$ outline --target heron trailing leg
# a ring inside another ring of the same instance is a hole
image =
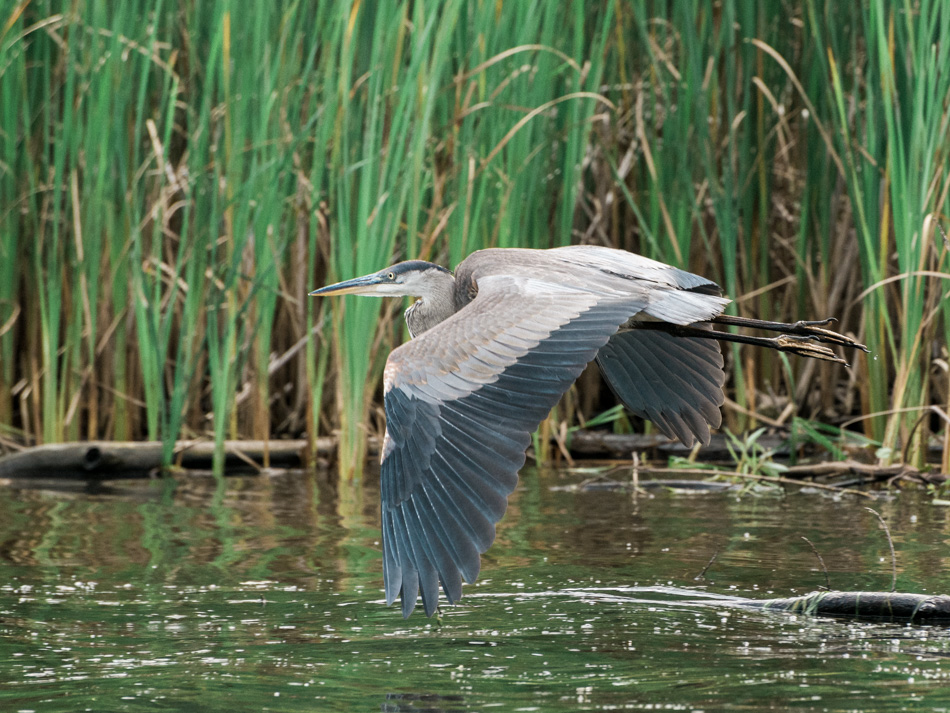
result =
[[[696,336],[716,339],[722,341],[754,345],[773,349],[779,351],[842,364],[850,366],[848,362],[841,358],[829,348],[813,341],[814,337],[799,335],[782,334],[775,337],[758,337],[714,330],[707,330],[695,329],[687,327],[683,333],[687,336]]]
[[[786,323],[723,315],[703,323],[710,325],[719,324],[781,332],[777,337],[758,337],[721,331],[705,327],[673,325],[661,322],[637,322],[637,328],[658,329],[680,336],[701,338],[759,346],[797,355],[848,365],[846,361],[820,342],[869,351],[866,346],[845,335],[823,328],[827,324],[834,322],[833,318],[815,321],[800,321],[793,323]]]
[[[792,323],[775,322],[727,315],[720,315],[711,321],[713,323],[779,332],[785,335],[801,336],[811,340],[859,349],[865,352],[869,352],[866,346],[845,335],[823,328],[827,325],[836,322],[836,318],[830,318],[814,321],[799,321]]]

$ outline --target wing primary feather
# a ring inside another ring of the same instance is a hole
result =
[[[469,539],[479,552],[485,551],[491,543],[494,533],[494,525],[481,508],[474,505],[470,489],[460,479],[441,454],[437,454],[437,458],[433,460],[432,471],[433,480],[441,486],[441,492],[433,489],[432,494],[441,501],[444,508],[455,515],[455,520],[465,529]]]
[[[450,604],[454,604],[461,595],[461,577],[453,559],[444,544],[445,539],[438,525],[438,519],[433,517],[421,507],[425,499],[414,496],[407,503],[409,513],[418,526],[419,539],[426,555],[434,567]],[[437,606],[438,598],[438,591],[436,587],[432,600]]]
[[[444,484],[435,468],[433,487],[428,488],[426,492],[433,504],[433,508],[438,509],[442,512],[451,515],[451,521],[457,525],[457,530],[451,540],[453,546],[459,554],[460,570],[465,580],[472,583],[477,576],[480,566],[478,542],[485,537],[477,533],[476,527],[468,519],[465,513],[460,510],[456,501],[452,499],[453,486]],[[489,522],[485,521],[483,527],[493,535],[495,527]]]
[[[527,356],[521,360],[539,367],[557,368],[561,369],[568,368],[576,368],[579,362],[585,364],[590,360],[579,356],[590,354],[590,359],[594,355],[589,353],[597,350],[592,350],[588,347],[587,349],[577,349],[572,352],[562,352],[534,350]]]
[[[635,357],[638,370],[642,373],[651,375],[657,384],[668,390],[677,387],[681,390],[680,393],[689,392],[682,397],[685,402],[688,397],[693,401],[697,401],[703,396],[693,383],[684,378],[677,370],[670,368],[664,363],[664,372],[660,372],[655,361],[647,357],[646,353],[629,352],[624,351],[625,355]],[[668,358],[668,354],[663,356]]]
[[[394,531],[392,514],[384,508],[382,515],[383,558],[384,568],[384,586],[387,605],[392,605],[402,588],[402,571],[397,546],[395,542],[396,535]]]
[[[471,409],[462,410],[449,403],[442,408],[447,421],[458,430],[465,433],[468,438],[479,444],[491,443],[491,447],[497,455],[510,460],[519,457],[527,445],[527,442],[516,441],[496,426],[490,427],[482,421],[474,417],[474,413],[465,413]],[[501,420],[503,416],[494,414],[490,411],[483,411],[485,417]],[[468,398],[466,404],[468,408]]]
[[[454,599],[460,598],[461,594],[460,585],[461,579],[470,568],[468,563],[473,559],[478,560],[478,552],[471,543],[470,539],[464,536],[458,523],[453,519],[448,517],[446,512],[441,512],[433,499],[431,492],[433,488],[426,488],[421,491],[415,504],[420,517],[426,516],[431,526],[452,562],[456,571],[459,575],[459,586],[458,595]]]
[[[486,384],[478,390],[488,393],[495,389],[502,389],[514,399],[518,399],[516,403],[523,404],[526,399],[559,398],[561,391],[563,378],[544,380],[526,378],[513,372],[513,368],[509,368],[505,373],[494,382]]]
[[[597,357],[609,384],[629,409],[654,422],[665,435],[678,438],[690,446],[695,437],[708,444],[710,426],[718,426],[721,422],[722,385],[724,381],[721,356],[717,343],[688,337],[680,337],[660,331],[633,330],[615,335]]]
[[[723,368],[724,362],[719,342],[714,340],[691,337],[684,337],[658,332],[656,336],[664,343],[664,352],[673,354],[684,370],[694,376],[699,378],[714,392],[721,391],[725,378]]]
[[[451,482],[466,499],[478,503],[482,512],[495,512],[494,508],[499,502],[499,498],[507,498],[517,485],[517,473],[526,458],[522,452],[517,461],[489,470],[481,462],[474,460],[470,453],[460,448],[457,443],[447,443],[444,448],[436,457],[440,462],[432,468],[434,473],[438,473],[444,482]]]
[[[662,357],[665,361],[658,364],[653,357],[658,352],[640,355],[640,361],[643,369],[651,369],[665,389],[670,392],[663,400],[669,408],[685,420],[688,426],[703,443],[709,443],[709,425],[718,426],[721,422],[720,406],[723,400],[722,387],[724,379],[720,354],[719,363],[701,358],[695,361],[694,356],[712,352],[719,355],[718,344],[707,340],[678,338],[671,335],[663,335],[657,340],[662,348]]]
[[[450,470],[445,470],[440,474],[444,483],[451,483],[464,500],[465,505],[469,506],[479,513],[488,522],[496,522],[504,513],[507,507],[507,497],[493,484],[491,475],[459,450],[447,446],[445,457],[451,463]],[[479,549],[484,551],[485,547],[479,541]],[[483,530],[480,535],[487,534]]]
[[[547,388],[549,383],[555,383],[559,389],[561,384],[565,380],[565,376],[562,372],[554,370],[539,369],[538,366],[528,361],[521,361],[507,367],[504,371],[505,380],[532,382],[543,384]],[[533,390],[528,393],[542,393],[537,390]]]
[[[653,386],[653,381],[644,374],[633,361],[632,355],[627,350],[612,350],[607,347],[598,356],[597,361],[609,383],[627,407],[636,412],[640,410],[632,404],[637,403],[631,399],[629,403],[625,396],[634,396],[627,393],[629,389],[636,389],[636,395],[648,409],[655,410],[649,407],[654,404],[658,407],[662,402]],[[628,378],[631,374],[640,374],[641,378],[633,380]],[[621,380],[620,376],[626,376],[627,380]]]
[[[402,609],[404,618],[408,618],[415,607],[417,598],[421,589],[424,608],[427,600],[427,593],[431,592],[432,587],[437,585],[437,576],[421,548],[417,550],[414,544],[414,531],[409,527],[402,504],[393,509],[394,521],[394,528],[401,541],[403,550],[407,556],[403,563]]]
[[[449,572],[453,567],[438,539],[427,526],[427,522],[420,518],[415,505],[415,496],[406,501],[403,506],[404,519],[409,529],[410,539],[419,564],[420,577],[423,605],[427,616],[431,616],[438,604],[438,592],[440,581],[444,586],[443,572]],[[447,588],[445,593],[450,596]]]
[[[496,424],[498,429],[505,429],[510,433],[517,437],[516,442],[523,452],[531,442],[531,435],[552,409],[546,403],[527,405],[496,408],[490,403],[474,401],[471,406],[471,410],[481,418],[490,419]]]
[[[504,513],[507,506],[507,493],[502,492],[494,485],[497,481],[493,474],[504,470],[508,470],[510,466],[487,448],[469,440],[462,431],[458,431],[458,435],[453,436],[444,446],[446,458],[451,460],[451,468],[461,477],[453,478],[454,482],[470,495],[469,500],[478,506],[481,512],[492,521],[497,521]],[[518,457],[521,465],[525,457],[523,453]]]

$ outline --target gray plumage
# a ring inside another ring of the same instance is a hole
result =
[[[546,250],[492,249],[475,252],[459,265],[455,274],[431,263],[410,261],[310,293],[318,295],[354,293],[381,296],[416,295],[418,299],[405,314],[412,339],[391,352],[383,374],[387,427],[382,451],[381,482],[384,584],[388,604],[401,595],[404,617],[412,612],[419,592],[427,616],[436,611],[440,584],[450,604],[461,597],[463,580],[473,583],[479,570],[481,554],[490,546],[526,456],[532,433],[591,360],[596,360],[612,389],[629,410],[655,423],[661,432],[689,444],[709,441],[711,427],[719,427],[724,381],[723,362],[717,339],[732,339],[834,361],[841,360],[815,340],[855,346],[850,339],[808,323],[781,325],[797,335],[766,339],[713,331],[710,322],[740,319],[719,316],[729,302],[708,279],[625,251],[589,246],[571,246]],[[742,319],[743,325],[775,329],[775,324]]]

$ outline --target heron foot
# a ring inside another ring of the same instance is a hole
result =
[[[784,336],[799,336],[810,340],[852,348],[860,349],[865,352],[869,352],[867,347],[848,336],[823,327],[838,321],[834,318],[810,321],[802,320],[792,323],[775,322],[727,315],[721,315],[712,320],[713,323],[779,332]],[[808,356],[813,356],[817,358],[825,358],[814,354],[805,354],[801,352],[795,352]],[[844,363],[840,358],[833,361]]]
[[[769,342],[771,347],[779,351],[836,363],[844,364],[846,366],[851,366],[848,362],[841,358],[829,348],[813,341],[814,336],[783,334],[773,338],[762,338],[764,342]]]

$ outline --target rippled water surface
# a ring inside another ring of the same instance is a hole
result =
[[[833,588],[889,589],[891,573],[889,548],[868,503],[807,492],[697,492],[661,490],[638,496],[607,490],[573,492],[563,486],[583,480],[580,474],[528,469],[482,565],[482,575],[457,607],[444,607],[441,624],[417,613],[407,621],[382,601],[377,482],[370,474],[360,486],[331,487],[317,474],[297,473],[268,477],[122,483],[96,493],[6,489],[0,498],[0,711],[276,711],[657,710],[950,711],[950,633],[948,629],[848,623],[721,607],[716,595],[783,596],[812,591],[825,581],[814,554],[802,536],[810,538],[828,566]],[[873,504],[889,522],[898,552],[898,590],[950,593],[949,512],[920,494],[904,493]],[[695,578],[718,551],[704,578]]]

